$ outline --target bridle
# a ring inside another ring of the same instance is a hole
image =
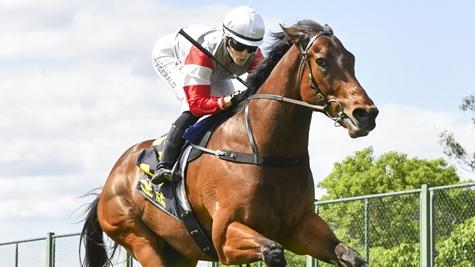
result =
[[[324,30],[320,31],[310,39],[305,49],[304,49],[301,43],[299,47],[302,56],[299,67],[298,76],[298,86],[300,87],[304,67],[307,66],[309,70],[310,87],[317,91],[317,96],[323,103],[323,105],[313,105],[299,100],[293,99],[278,95],[268,94],[254,94],[247,98],[246,106],[248,106],[250,100],[259,99],[264,99],[273,100],[290,103],[312,109],[314,111],[323,113],[335,122],[335,126],[340,126],[344,118],[350,118],[343,111],[343,107],[341,103],[335,99],[328,99],[320,89],[313,76],[309,57],[308,56],[308,51],[316,40],[321,36],[332,36],[332,31],[327,29],[328,27]],[[226,71],[232,75],[236,80],[240,82],[246,87],[248,86],[241,78],[231,71],[228,67],[223,64],[212,54],[199,43],[195,40],[182,29],[178,32],[211,59],[219,65]],[[336,116],[332,116],[329,112],[330,103],[335,103],[338,107],[338,112]]]
[[[252,149],[252,153],[223,150],[215,150],[194,144],[190,145],[205,153],[212,154],[224,160],[235,162],[259,165],[279,167],[288,167],[297,166],[302,164],[308,162],[308,153],[294,157],[282,157],[260,154],[258,151],[251,125],[249,109],[249,102],[252,100],[263,99],[272,100],[289,103],[311,109],[313,111],[321,112],[334,121],[335,126],[341,126],[341,122],[346,118],[350,118],[344,113],[342,104],[337,99],[328,99],[319,87],[313,76],[308,52],[311,47],[319,37],[324,36],[330,37],[333,34],[329,31],[321,31],[311,38],[305,48],[300,44],[301,59],[298,70],[298,79],[297,86],[301,86],[303,71],[306,66],[309,72],[310,87],[316,91],[318,99],[323,102],[323,105],[316,105],[280,95],[270,94],[255,94],[248,97],[245,104],[245,122],[248,140]],[[338,112],[336,116],[332,116],[329,112],[329,108],[332,103],[336,103],[338,107]]]
[[[341,121],[349,117],[344,113],[342,104],[337,99],[328,99],[319,87],[313,76],[312,68],[310,63],[310,59],[308,55],[308,51],[319,37],[324,36],[332,36],[331,31],[321,31],[311,38],[305,48],[300,43],[299,47],[301,54],[301,58],[297,74],[298,80],[297,84],[300,88],[301,85],[304,68],[308,67],[308,75],[310,87],[315,90],[319,100],[323,102],[323,105],[318,105],[310,104],[306,102],[278,95],[270,94],[255,94],[248,97],[248,100],[258,99],[277,100],[275,101],[285,102],[305,107],[324,114],[335,122],[335,126],[341,126]],[[335,103],[338,107],[338,111],[336,116],[332,116],[329,112],[330,103]]]

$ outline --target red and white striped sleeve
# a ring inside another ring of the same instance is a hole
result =
[[[184,78],[184,91],[190,108],[190,112],[195,116],[201,117],[202,116],[216,113],[222,110],[224,97],[219,97],[211,96],[211,76],[213,72],[214,65],[211,59],[201,51],[197,47],[193,46],[190,51],[185,60],[183,68]]]

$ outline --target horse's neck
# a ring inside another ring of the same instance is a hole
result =
[[[307,152],[308,145],[308,137],[312,111],[299,106],[287,103],[280,102],[273,100],[252,100],[249,105],[251,124],[258,149],[260,153],[276,155],[300,155]],[[274,68],[272,72],[265,82],[259,89],[257,94],[272,94],[285,96],[291,98],[300,100],[301,98],[297,82],[297,74],[300,61],[300,53],[294,44]]]

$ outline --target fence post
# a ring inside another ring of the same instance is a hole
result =
[[[320,265],[318,260],[314,258],[313,259],[313,266],[311,267],[319,267]],[[316,209],[315,207],[316,211],[316,214],[319,215],[320,207],[320,205],[316,204],[315,203]]]
[[[316,259],[309,255],[306,255],[306,267],[314,267],[315,265]]]
[[[434,214],[434,197],[435,191],[431,190],[430,191],[430,239],[430,266],[435,266],[434,260],[435,256],[435,242],[436,238],[435,233],[435,227],[437,227],[435,223]]]
[[[54,234],[53,232],[49,232],[48,234],[47,232],[46,243],[46,266],[49,267],[54,267],[55,263],[55,249]]]
[[[431,232],[430,231],[430,193],[428,189],[428,184],[423,184],[421,188],[420,197],[420,267],[430,267],[430,249],[431,245],[430,236]]]
[[[15,267],[16,267],[20,266],[18,264],[18,259],[19,261],[18,256],[18,248],[19,250],[18,245],[18,243],[15,243]]]
[[[369,257],[370,238],[369,233],[369,209],[369,200],[370,199],[366,198],[365,199],[364,205],[365,203],[364,210],[364,228],[365,248],[365,258],[368,263],[370,262]]]

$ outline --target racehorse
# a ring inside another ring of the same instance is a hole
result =
[[[308,254],[320,260],[340,266],[368,266],[364,259],[355,251],[340,241],[327,224],[314,211],[314,184],[308,158],[309,130],[313,111],[323,112],[336,124],[345,127],[352,138],[364,136],[374,129],[378,110],[356,78],[354,71],[355,58],[343,45],[328,26],[323,26],[311,20],[302,20],[292,26],[282,28],[282,32],[274,33],[274,44],[270,46],[268,55],[256,71],[248,78],[250,97],[235,110],[234,114],[219,126],[212,135],[207,147],[213,150],[226,150],[251,153],[256,157],[271,159],[301,159],[299,164],[288,164],[284,166],[273,166],[237,163],[220,159],[213,154],[205,153],[190,163],[184,183],[190,204],[200,224],[211,239],[220,262],[226,264],[245,264],[262,260],[267,266],[276,267],[285,266],[284,249],[301,255]],[[135,164],[139,151],[152,145],[152,141],[143,141],[129,148],[120,158],[112,169],[100,194],[90,206],[81,236],[86,248],[85,265],[97,267],[107,265],[109,258],[103,245],[104,232],[116,242],[126,248],[143,267],[171,266],[195,266],[198,260],[214,260],[198,247],[182,223],[154,206],[139,193],[136,186],[141,173]]]

